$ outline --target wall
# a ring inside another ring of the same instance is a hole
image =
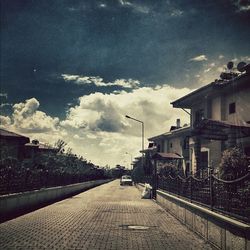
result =
[[[206,108],[206,104],[204,100],[202,99],[203,100],[196,103],[194,103],[191,109],[191,117],[190,115],[191,122],[190,120],[191,124],[192,129],[193,128],[195,120],[195,113],[200,110],[203,109],[204,111],[204,116],[207,112],[208,111],[204,108]]]
[[[250,113],[248,112],[246,112],[250,110],[250,101],[249,103],[250,95],[250,89],[243,89],[245,90],[237,91],[237,93],[233,92],[230,94],[226,96],[225,101],[226,120],[230,121],[231,122],[237,122],[238,124],[242,124],[243,121],[250,121]],[[235,102],[236,104],[236,113],[230,114],[229,113],[229,104]]]
[[[219,141],[211,140],[211,141],[203,139],[202,141],[201,139],[201,151],[206,149],[207,150],[209,151],[209,165],[211,165],[214,167],[218,167],[219,163],[220,164],[222,152],[222,148],[221,141]],[[190,153],[191,167],[193,172],[196,172],[196,161],[194,151],[194,142],[192,136],[190,139],[189,145],[190,149]]]
[[[93,187],[109,182],[111,180],[97,180],[95,181],[91,181],[64,186],[61,186],[32,191],[14,194],[0,196],[0,221],[3,221],[9,218],[13,217],[17,214],[26,212],[53,202],[69,197]]]
[[[218,249],[237,250],[250,250],[250,225],[240,222],[212,211],[204,207],[202,207],[179,198],[173,195],[163,191],[157,190],[157,203],[167,210],[171,214],[188,227],[188,228],[196,233],[206,240]]]
[[[169,144],[170,146],[172,142],[172,147],[169,146],[169,152],[173,153],[177,153],[181,155],[182,155],[182,149],[181,140],[183,140],[183,138],[181,137],[177,137],[169,139]],[[179,135],[182,136],[182,135],[183,134]]]
[[[222,151],[221,150],[221,141],[220,141],[210,140],[212,141],[208,141],[205,143],[201,143],[201,147],[207,148],[209,151],[209,165],[210,163],[213,167],[217,167],[220,164]]]
[[[211,102],[211,119],[217,120],[221,120],[221,98],[222,97],[218,96],[214,98],[213,98]]]

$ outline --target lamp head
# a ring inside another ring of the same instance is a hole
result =
[[[125,115],[125,117],[130,119],[131,117],[127,115]]]

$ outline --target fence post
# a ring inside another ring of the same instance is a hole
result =
[[[29,178],[30,170],[31,169],[27,168],[25,174],[25,191],[28,190],[29,186],[29,182],[28,184],[29,181]]]
[[[192,204],[193,196],[193,174],[191,170],[190,183],[190,200]]]
[[[7,182],[8,180],[7,188],[7,192],[10,193],[11,191],[11,182],[12,174],[12,170],[11,166],[9,166],[7,172],[8,170],[7,179],[8,177]]]
[[[213,170],[210,166],[209,171],[209,182],[210,198],[210,206],[213,211],[214,199],[214,194],[213,179]]]
[[[177,193],[179,197],[180,194],[180,190],[179,179],[177,175],[176,179],[177,183]]]
[[[157,187],[157,161],[158,160],[154,159],[154,167],[153,178],[152,189],[153,187],[152,192],[153,199],[157,200],[156,199],[156,195],[157,191],[156,193]]]

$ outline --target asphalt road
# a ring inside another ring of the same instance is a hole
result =
[[[141,249],[145,250],[150,249],[158,250],[163,249],[212,249],[210,245],[197,236],[164,210],[152,200],[141,199],[140,193],[136,187],[132,186],[124,186],[120,187],[118,179],[85,192],[68,199],[56,203],[4,223],[0,224],[0,249],[86,249],[90,250],[101,249],[130,249],[134,250]]]

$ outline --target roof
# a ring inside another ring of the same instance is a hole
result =
[[[153,141],[159,139],[163,139],[167,137],[175,136],[177,135],[188,131],[192,129],[191,128],[190,126],[186,126],[184,127],[183,127],[169,131],[165,133],[158,135],[148,138],[149,141]]]
[[[204,119],[198,124],[197,124],[192,132],[192,134],[197,134],[203,137],[203,138],[217,140],[227,140],[228,138],[228,133],[227,129],[231,129],[234,130],[237,135],[238,138],[241,138],[250,136],[250,124],[247,123],[242,121],[243,122],[238,122],[236,123],[228,121],[224,121],[208,119]]]
[[[212,125],[218,125],[216,126],[224,128],[228,127],[243,128],[250,128],[250,124],[247,123],[242,121],[243,122],[233,123],[235,122],[225,121],[209,119],[203,119],[201,122],[201,126]]]
[[[250,79],[250,74],[248,73],[243,73],[245,74],[238,75],[229,80],[216,80],[184,96],[170,103],[176,108],[191,108],[196,102],[200,100],[200,98],[203,98],[207,96],[217,94],[218,91],[223,90],[223,91],[231,87],[235,84],[240,85],[244,84],[248,85],[249,77]]]
[[[4,129],[0,129],[0,136],[5,137],[21,138],[24,138],[29,140],[29,138],[25,136],[18,134],[15,133]]]
[[[38,144],[30,143],[26,143],[25,146],[30,147],[37,147],[38,149],[39,145]]]
[[[37,144],[31,143],[26,143],[25,146],[30,147],[34,147],[38,148],[42,150],[55,150],[55,149],[47,144],[43,144],[41,143]]]
[[[147,148],[143,150],[138,151],[141,153],[143,153],[150,152],[158,149],[157,148],[156,146],[153,147]]]
[[[182,159],[184,158],[180,155],[176,153],[157,153],[153,155],[152,158],[153,159]]]

